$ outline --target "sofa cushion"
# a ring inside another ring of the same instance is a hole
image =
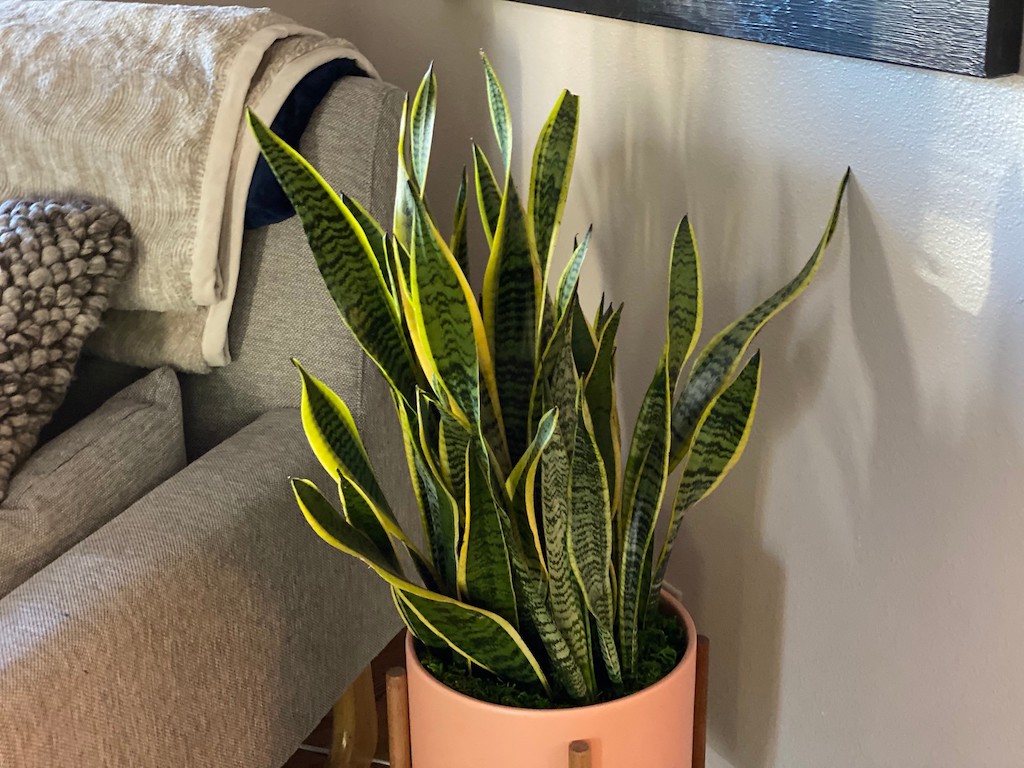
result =
[[[177,378],[170,368],[161,368],[123,390],[88,417],[38,450],[12,478],[7,498],[0,504],[0,598],[185,466],[180,393]]]
[[[109,206],[79,200],[62,202],[42,199],[17,199],[0,202],[0,500],[4,495],[10,476],[35,446],[41,430],[62,401],[86,337],[98,326],[112,288],[128,269],[133,254],[129,224]]]

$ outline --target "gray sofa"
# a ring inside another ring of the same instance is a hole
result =
[[[391,482],[396,508],[417,516],[408,496],[403,454],[385,387],[340,320],[322,283],[296,219],[249,233],[244,248],[240,286],[231,323],[232,365],[203,376],[181,376],[185,435],[190,464],[0,600],[0,766],[14,768],[41,766],[226,766],[278,768],[399,626],[386,588],[370,571],[319,541],[298,513],[286,481],[290,475],[311,477],[330,487],[304,440],[297,410],[300,384],[288,358],[295,356],[344,395],[361,425],[372,457]],[[387,222],[393,196],[398,119],[402,93],[370,78],[345,78],[335,86],[312,120],[302,150],[330,181]],[[142,372],[87,358],[73,387],[72,402],[97,404]]]

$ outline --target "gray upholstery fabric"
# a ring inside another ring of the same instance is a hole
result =
[[[203,456],[0,601],[0,766],[49,768],[55,765],[114,768],[165,768],[169,766],[277,768],[398,626],[385,585],[363,565],[320,542],[299,514],[284,477],[297,474],[328,482],[306,446],[297,410],[272,411]]]
[[[362,393],[364,362],[360,348],[340,319],[322,281],[297,218],[246,234],[239,283],[229,333],[233,363],[206,375],[185,377],[182,382],[189,456],[201,454],[270,408],[297,406],[300,394],[299,378],[289,359],[297,356],[311,372],[351,398]],[[384,222],[389,222],[396,174],[395,148],[403,93],[394,87],[368,78],[349,77],[337,82],[314,115],[301,144],[303,153],[333,187],[359,201]],[[348,402],[355,412],[360,410],[358,402]]]
[[[58,201],[36,198],[6,200],[0,203],[0,500],[4,497],[10,475],[35,446],[41,430],[63,400],[86,337],[97,328],[115,283],[125,275],[134,255],[130,226],[121,214],[106,205],[82,200]]]
[[[174,372],[163,367],[125,389],[90,416],[36,452],[13,477],[7,497],[0,506],[0,598],[185,466],[185,459],[179,386]]]

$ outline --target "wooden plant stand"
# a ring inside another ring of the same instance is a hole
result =
[[[392,667],[386,674],[386,688],[388,731],[388,749],[391,768],[413,768],[411,762],[407,671],[401,667]],[[692,768],[705,768],[708,681],[709,639],[704,636],[698,636],[697,645],[693,751]],[[591,768],[591,748],[587,741],[571,741],[568,746],[567,764],[569,768]]]

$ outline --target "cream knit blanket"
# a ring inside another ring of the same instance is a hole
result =
[[[238,273],[246,195],[259,154],[243,118],[247,103],[269,124],[301,77],[330,60],[353,58],[368,74],[376,75],[371,66],[347,41],[331,39],[266,9],[156,5],[85,0],[0,0],[0,145],[0,198],[21,195],[87,195],[116,205],[133,224],[137,246],[136,265],[111,300],[114,311],[98,341],[109,357],[140,364],[168,363],[189,371],[228,363],[227,330]]]

